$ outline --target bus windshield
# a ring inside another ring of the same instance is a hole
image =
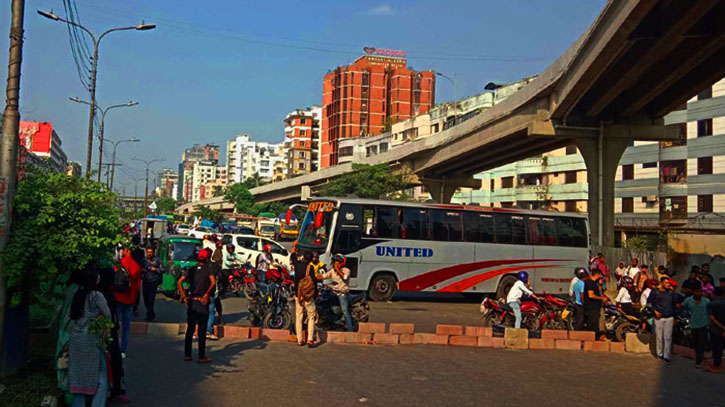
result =
[[[322,225],[318,228],[315,227],[315,217],[318,212],[308,211],[306,214],[302,224],[302,234],[300,238],[300,245],[318,250],[323,250],[326,248],[332,232],[333,215],[334,211],[323,212],[323,218]]]

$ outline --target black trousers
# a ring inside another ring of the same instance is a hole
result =
[[[598,307],[594,308],[584,308],[585,320],[585,330],[595,332],[598,336],[599,332],[599,323],[601,308]]]
[[[156,293],[157,293],[158,281],[152,282],[142,281],[142,294],[146,311],[146,319],[151,320],[155,319],[155,312],[154,310]]]
[[[584,329],[584,325],[585,317],[583,305],[578,305],[574,304],[573,326],[574,330],[578,331],[582,331]]]
[[[187,313],[187,326],[185,336],[185,356],[191,357],[192,349],[192,344],[194,332],[198,330],[198,352],[199,358],[205,358],[206,328],[210,316],[209,313],[209,306],[204,304],[199,301],[191,300],[188,306]]]
[[[633,316],[637,316],[637,318],[640,314],[639,310],[631,303],[622,303],[621,305],[623,313]]]
[[[725,340],[720,332],[715,332],[712,330],[710,330],[710,339],[712,350],[713,365],[719,368],[722,364],[723,348]]]
[[[700,365],[703,360],[705,348],[707,343],[708,331],[708,327],[704,327],[698,328],[691,329],[691,334],[694,347],[695,351],[695,360],[696,364]]]
[[[110,364],[112,375],[112,380],[111,387],[109,390],[111,399],[123,393],[122,387],[123,367],[123,362],[118,333],[118,328],[115,327],[110,330],[112,340],[108,345],[108,350],[110,354]]]

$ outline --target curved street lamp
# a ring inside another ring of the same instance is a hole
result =
[[[101,142],[105,141],[113,144],[112,162],[111,166],[110,175],[109,190],[113,192],[114,179],[115,175],[116,159],[116,151],[119,144],[126,142],[140,142],[141,140],[137,138],[132,138],[128,139],[120,140],[115,142],[110,139],[102,139]]]
[[[148,188],[149,168],[152,163],[165,161],[163,158],[149,160],[145,159],[140,159],[133,156],[131,159],[145,164],[146,168],[145,192],[144,207],[144,214],[147,215],[148,213]]]

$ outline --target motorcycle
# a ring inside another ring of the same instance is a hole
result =
[[[318,286],[319,295],[316,300],[316,311],[318,316],[318,320],[316,326],[322,329],[346,331],[346,322],[339,302],[339,298],[330,287],[322,286]],[[349,310],[353,325],[353,331],[357,331],[360,322],[368,322],[369,318],[369,305],[364,294],[358,295],[349,294]],[[307,320],[307,316],[305,316],[303,326],[306,326]]]
[[[489,327],[496,325],[507,327],[515,327],[515,316],[512,308],[504,300],[494,300],[490,298],[485,298],[481,304],[481,311],[483,314],[483,325]],[[541,305],[532,301],[524,301],[521,305],[521,315],[522,317],[521,328],[532,330],[537,330],[541,324],[538,316],[541,312]]]
[[[266,278],[270,293],[269,298],[271,299],[267,305],[265,314],[262,323],[262,327],[270,329],[290,329],[292,318],[289,309],[289,299],[293,293],[294,282],[290,277],[289,270],[280,264],[275,264],[275,267],[268,270],[266,274]]]
[[[573,306],[567,300],[544,293],[544,299],[541,303],[543,308],[543,312],[540,317],[540,327],[543,329],[566,330],[571,330],[571,326],[569,322],[569,313],[573,310]]]
[[[257,272],[251,264],[250,261],[251,253],[241,266],[235,265],[230,270],[227,276],[229,289],[236,295],[239,296],[241,292],[250,301],[254,292],[257,288],[256,282],[257,276]]]
[[[604,308],[606,334],[618,342],[624,342],[626,338],[626,333],[639,333],[642,331],[643,321],[639,316],[630,315],[618,309],[616,305],[612,304],[607,304]]]

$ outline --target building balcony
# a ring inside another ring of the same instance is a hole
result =
[[[546,200],[548,196],[548,186],[544,185],[520,185],[515,188],[515,196],[517,201],[527,201]]]

